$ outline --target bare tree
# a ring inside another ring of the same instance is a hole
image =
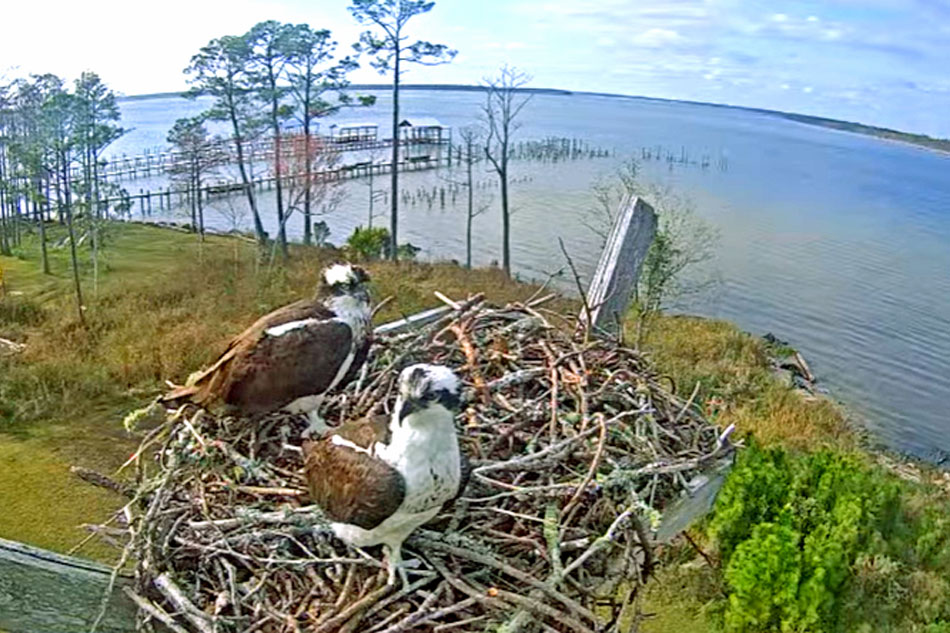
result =
[[[459,161],[465,166],[466,178],[463,184],[467,191],[466,238],[466,253],[465,266],[470,269],[472,265],[472,233],[473,219],[487,210],[489,203],[484,203],[479,205],[478,209],[475,208],[474,199],[474,191],[473,172],[474,166],[483,160],[483,154],[481,150],[481,145],[483,138],[483,131],[476,126],[465,126],[459,130],[459,135],[462,141],[462,153]]]
[[[636,159],[632,158],[624,161],[614,172],[600,175],[591,186],[591,191],[595,201],[594,206],[586,211],[582,220],[583,224],[600,238],[602,249],[606,244],[610,232],[615,222],[620,203],[625,196],[631,194],[636,195],[641,189],[638,179],[640,166]]]
[[[510,248],[510,214],[508,186],[510,147],[513,135],[521,127],[517,120],[520,113],[530,100],[532,96],[520,94],[518,90],[531,80],[530,76],[506,64],[500,70],[498,75],[484,80],[487,90],[485,103],[483,107],[483,116],[487,132],[484,148],[486,156],[500,180],[502,223],[502,266],[506,275],[511,276]]]
[[[392,260],[397,259],[398,200],[399,116],[399,90],[402,64],[411,63],[431,66],[450,62],[458,51],[451,50],[445,45],[420,40],[407,45],[408,38],[402,32],[411,17],[429,12],[434,6],[434,2],[422,0],[353,0],[349,10],[359,23],[376,27],[376,32],[368,31],[361,34],[359,43],[354,46],[359,53],[366,53],[376,58],[370,64],[382,74],[392,73],[393,81],[392,141],[390,241],[389,253]]]
[[[336,168],[340,160],[340,153],[328,145],[319,137],[304,132],[285,136],[281,154],[278,159],[281,170],[287,177],[287,204],[283,222],[287,222],[296,211],[304,213],[306,234],[312,235],[312,208],[318,207],[325,211],[336,207],[343,191],[338,180],[329,178],[328,174]]]
[[[377,188],[374,172],[374,168],[380,155],[380,151],[374,147],[367,151],[367,157],[368,169],[367,178],[363,181],[368,189],[368,220],[367,227],[372,230],[374,219],[382,216],[382,213],[376,211],[376,203],[381,202],[385,199],[388,194],[386,190]]]
[[[182,183],[189,194],[192,226],[202,241],[204,236],[204,222],[203,203],[201,195],[205,178],[219,164],[226,162],[227,158],[220,149],[223,145],[220,139],[209,137],[203,117],[178,118],[167,136],[167,140],[177,154],[178,161],[172,164],[170,171],[173,182]]]

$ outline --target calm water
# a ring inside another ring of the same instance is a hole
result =
[[[550,136],[576,137],[615,151],[611,158],[546,165],[528,162],[514,164],[512,262],[521,274],[537,278],[564,266],[556,241],[562,236],[584,273],[590,275],[599,254],[599,238],[584,225],[584,211],[592,206],[590,184],[600,174],[609,172],[620,158],[639,154],[641,147],[660,145],[696,158],[703,154],[728,160],[728,171],[693,167],[668,170],[665,163],[644,164],[644,178],[671,185],[694,200],[698,213],[720,229],[722,237],[716,261],[710,266],[723,282],[709,298],[686,308],[701,314],[729,319],[755,334],[772,331],[802,350],[823,382],[891,446],[930,458],[950,449],[950,419],[944,410],[950,393],[950,156],[861,136],[813,127],[764,115],[718,108],[609,97],[536,95],[524,112],[519,138],[526,140]],[[456,207],[418,204],[401,209],[401,238],[422,247],[425,258],[464,258],[464,215],[461,195]],[[203,105],[175,98],[122,103],[123,125],[135,129],[115,145],[115,152],[136,153],[162,144],[173,119],[200,111]],[[482,98],[479,93],[406,91],[403,113],[436,117],[453,128],[473,122]],[[344,202],[324,219],[331,228],[330,242],[341,243],[356,225],[365,224],[368,191],[363,183],[348,183]],[[500,231],[496,196],[488,185],[477,190],[481,201],[494,200],[490,211],[476,218],[475,263],[485,264],[498,257]],[[446,172],[405,175],[403,187],[412,192],[446,185]],[[389,104],[383,93],[377,104],[340,120],[375,120],[384,126]],[[220,210],[244,208],[240,200],[216,204]],[[210,213],[209,218],[219,226],[228,226],[231,219]],[[300,234],[299,218],[291,219],[291,234]],[[482,165],[478,180],[491,179]]]

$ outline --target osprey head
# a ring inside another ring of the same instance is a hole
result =
[[[369,300],[367,285],[370,279],[368,274],[363,268],[346,263],[338,263],[329,266],[322,271],[319,296],[330,297],[348,295],[356,296]]]
[[[460,408],[460,381],[453,371],[444,365],[415,364],[403,369],[399,377],[398,385],[397,414],[400,421],[410,414],[439,405],[452,414],[456,413]]]

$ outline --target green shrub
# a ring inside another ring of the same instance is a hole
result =
[[[837,625],[842,591],[853,574],[856,562],[872,541],[868,537],[892,526],[895,508],[899,506],[896,485],[887,483],[879,474],[852,455],[823,451],[795,460],[779,449],[762,450],[754,446],[744,451],[718,499],[710,532],[718,539],[730,595],[724,623],[729,631],[833,631]]]
[[[779,449],[761,450],[754,445],[742,452],[737,464],[717,498],[716,511],[710,531],[718,540],[723,560],[728,561],[739,544],[750,537],[755,526],[760,523],[774,521],[784,506],[789,496],[791,483],[791,470],[785,452]]]
[[[390,246],[390,235],[388,230],[382,227],[370,228],[365,228],[357,226],[347,240],[345,247],[348,256],[357,260],[366,261],[374,260],[389,256]],[[421,249],[409,243],[405,243],[398,246],[397,255],[400,260],[407,261],[414,260]]]
[[[362,260],[369,260],[378,259],[385,254],[390,239],[388,230],[382,227],[366,228],[358,226],[348,238],[346,244],[346,249],[350,256]]]
[[[729,597],[729,606],[725,616],[727,629],[734,631],[774,631],[785,630],[786,623],[795,621],[797,614],[797,591],[801,575],[801,552],[799,546],[801,535],[788,525],[766,522],[756,525],[749,537],[738,545],[725,570],[725,578],[732,591]]]

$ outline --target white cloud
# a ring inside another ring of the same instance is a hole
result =
[[[659,47],[679,43],[685,40],[676,30],[661,28],[652,28],[635,36],[630,40],[635,44],[647,47]]]

